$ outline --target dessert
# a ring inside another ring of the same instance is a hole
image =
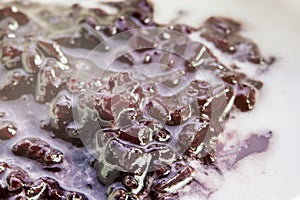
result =
[[[248,112],[255,108],[256,95],[263,86],[262,82],[253,78],[231,66],[223,65],[212,51],[202,43],[190,39],[190,35],[197,35],[212,43],[223,53],[232,55],[231,59],[241,62],[250,62],[258,68],[263,68],[271,64],[273,59],[264,59],[255,43],[239,34],[241,24],[231,19],[220,17],[211,17],[199,29],[180,24],[165,25],[157,23],[153,20],[154,7],[147,0],[137,0],[128,2],[105,3],[117,10],[114,15],[100,8],[87,9],[75,3],[71,8],[57,7],[46,7],[32,3],[15,3],[4,5],[0,10],[1,57],[0,61],[1,73],[0,95],[1,99],[1,111],[8,114],[3,116],[0,132],[1,145],[11,151],[4,151],[0,165],[0,199],[32,198],[41,199],[96,199],[100,197],[111,199],[179,199],[178,190],[196,183],[195,176],[202,167],[221,172],[218,157],[223,154],[222,144],[218,144],[218,138],[222,132],[222,126],[230,116],[231,111]],[[239,153],[233,163],[252,153],[266,150],[269,136],[265,136],[262,143],[265,147],[257,151],[245,148]],[[256,143],[251,141],[261,138],[255,135],[245,141],[251,149]],[[20,107],[15,111],[9,109],[10,106]],[[39,169],[40,176],[31,169]]]

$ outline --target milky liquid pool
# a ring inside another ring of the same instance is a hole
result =
[[[292,200],[299,195],[300,158],[297,154],[300,150],[300,137],[297,126],[300,121],[300,115],[298,105],[300,94],[298,87],[300,83],[300,71],[298,59],[300,39],[300,11],[295,7],[300,6],[300,1],[274,1],[270,0],[254,1],[223,0],[217,1],[192,0],[188,2],[183,0],[177,0],[173,2],[166,0],[154,0],[156,21],[163,23],[174,21],[183,23],[198,27],[210,16],[225,16],[240,21],[243,25],[243,35],[250,38],[259,46],[264,56],[275,56],[278,60],[264,73],[255,73],[248,64],[242,64],[247,72],[252,74],[255,78],[263,81],[264,85],[258,96],[255,109],[248,113],[233,113],[234,118],[230,119],[225,126],[225,131],[219,140],[229,147],[244,140],[254,133],[258,135],[272,130],[272,139],[267,151],[259,154],[254,154],[246,157],[237,164],[234,169],[229,170],[221,177],[213,171],[206,176],[200,168],[195,179],[199,181],[205,181],[207,185],[214,192],[210,194],[204,194],[213,200],[226,199],[240,200],[265,199],[279,200],[283,199]],[[190,190],[193,186],[185,188],[181,195],[181,199],[196,199],[200,197],[198,191]],[[88,6],[96,1],[81,1],[67,0],[61,4],[72,4],[76,2]],[[231,63],[225,56],[221,61],[225,63]],[[24,120],[23,124],[30,123]],[[208,47],[212,48],[208,42]]]

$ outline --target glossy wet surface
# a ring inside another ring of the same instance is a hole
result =
[[[197,29],[182,24],[161,25],[153,22],[153,8],[145,1],[138,1],[131,3],[107,3],[118,10],[117,15],[111,15],[100,9],[86,9],[77,4],[69,8],[43,7],[32,5],[40,9],[29,17],[14,7],[4,7],[0,12],[2,54],[1,61],[1,110],[3,114],[0,135],[3,141],[1,181],[1,198],[38,197],[44,199],[82,199],[103,196],[113,199],[129,198],[134,199],[159,199],[179,198],[176,191],[188,184],[195,190],[194,183],[204,189],[201,195],[208,198],[217,187],[209,187],[205,181],[197,180],[203,169],[208,173],[221,175],[223,170],[227,170],[239,160],[253,153],[259,153],[267,149],[270,137],[254,135],[244,141],[239,142],[240,147],[230,151],[222,148],[222,143],[216,144],[217,138],[222,132],[222,126],[230,116],[231,111],[240,112],[250,112],[255,105],[257,95],[263,86],[262,82],[254,79],[239,71],[237,66],[227,66],[221,63],[211,50],[201,43],[189,39],[189,35],[196,34],[205,38],[226,54],[232,54],[231,59],[256,64],[256,68],[265,68],[271,63],[261,56],[256,44],[238,34],[241,24],[226,18],[209,18],[203,26]],[[96,45],[121,33],[120,40],[130,41],[129,46],[134,49],[120,56],[105,68],[88,56],[88,52],[109,52],[106,46]],[[134,28],[161,28],[158,35],[143,35]],[[168,30],[180,32],[179,38],[169,33]],[[82,146],[90,143],[89,152]],[[19,5],[22,10],[31,5]],[[18,164],[20,160],[25,164]],[[200,78],[199,73],[205,77]]]

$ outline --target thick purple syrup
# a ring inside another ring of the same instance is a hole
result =
[[[161,25],[153,20],[154,7],[145,0],[132,1],[106,4],[118,10],[117,14],[109,14],[100,8],[86,9],[77,4],[69,8],[17,3],[1,6],[0,13],[0,100],[0,147],[0,199],[103,199],[178,199],[178,191],[190,183],[192,189],[197,182],[193,176],[201,172],[200,168],[211,169],[220,174],[225,168],[226,159],[233,164],[221,144],[217,144],[219,135],[222,134],[222,123],[226,123],[231,111],[250,112],[255,106],[255,102],[263,83],[220,63],[214,53],[203,44],[189,39],[190,34],[197,33],[206,40],[213,43],[222,53],[232,55],[232,59],[255,64],[258,68],[273,61],[264,59],[256,44],[239,34],[241,24],[230,19],[211,17],[198,29],[180,24]],[[111,51],[103,44],[115,35],[121,41],[131,41],[130,45],[134,49],[120,55],[105,69],[93,60],[89,60],[89,52],[98,51],[104,53]],[[231,152],[236,162],[251,154],[263,152],[267,149],[271,135],[253,135],[242,143],[239,151]],[[140,33],[136,28],[159,28],[159,34],[146,36]],[[219,85],[199,77],[199,72],[209,76],[218,81]],[[186,38],[180,41],[168,31],[182,35]],[[30,14],[30,8],[38,10]],[[213,192],[206,188],[208,194]]]

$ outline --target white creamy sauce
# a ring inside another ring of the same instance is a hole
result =
[[[291,200],[299,196],[300,158],[297,154],[300,150],[300,137],[298,125],[300,121],[299,103],[300,93],[299,85],[300,81],[299,52],[300,19],[299,14],[300,1],[274,1],[270,0],[254,1],[225,0],[217,1],[192,0],[188,2],[183,0],[176,0],[176,3],[165,0],[155,0],[155,17],[158,22],[168,23],[177,17],[179,11],[184,11],[183,15],[175,21],[199,27],[209,16],[223,16],[239,20],[243,25],[243,35],[250,38],[257,43],[264,56],[275,56],[277,60],[266,73],[257,76],[256,78],[264,82],[264,86],[258,95],[257,102],[254,110],[249,113],[234,114],[235,118],[230,120],[226,125],[224,135],[229,133],[236,132],[242,140],[252,133],[263,133],[270,129],[273,133],[269,150],[260,154],[254,154],[241,160],[238,164],[237,168],[226,173],[221,184],[219,178],[215,178],[215,184],[221,185],[211,197],[212,200],[226,199],[237,200],[263,200],[267,199],[278,200]],[[181,199],[197,199],[197,192],[191,195],[185,195]],[[213,177],[206,179],[214,184]]]
[[[155,4],[155,21],[168,24],[174,19],[178,22],[198,27],[210,16],[223,16],[238,20],[243,24],[243,35],[253,40],[259,47],[265,57],[274,56],[278,59],[267,72],[256,76],[255,78],[263,81],[264,87],[257,96],[257,102],[254,110],[248,113],[233,113],[235,118],[226,123],[223,137],[234,132],[238,137],[233,140],[241,141],[253,133],[262,134],[269,130],[273,132],[271,143],[268,150],[260,154],[254,154],[245,158],[239,162],[236,168],[225,173],[223,177],[217,176],[214,172],[204,177],[201,169],[196,172],[196,180],[206,181],[210,185],[217,190],[210,196],[211,200],[229,199],[234,200],[263,200],[267,199],[278,200],[293,200],[299,199],[300,191],[300,155],[300,135],[298,126],[300,119],[299,99],[300,95],[300,68],[299,64],[300,26],[300,0],[293,0],[265,0],[257,1],[223,0],[216,1],[200,0],[178,0],[174,1],[166,0],[152,0]],[[76,2],[89,7],[95,5],[95,1],[54,0],[50,3],[71,4]],[[185,187],[181,199],[199,199],[198,191],[189,192]],[[178,17],[180,10],[185,12]],[[12,116],[13,119],[19,116]],[[29,122],[24,120],[24,124]],[[57,145],[63,149],[65,147]]]

